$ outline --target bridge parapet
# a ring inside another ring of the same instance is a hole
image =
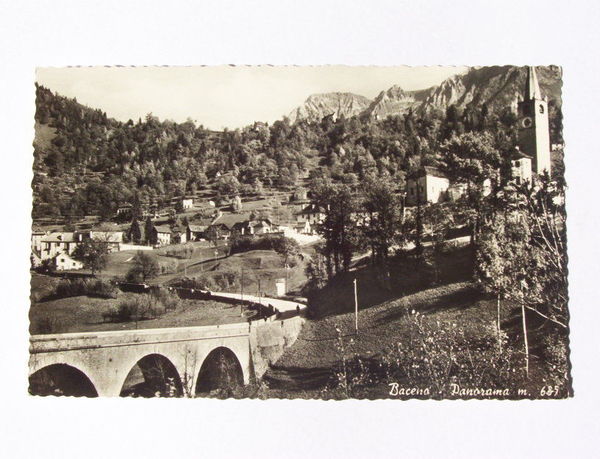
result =
[[[30,336],[30,353],[34,354],[38,353],[125,346],[144,345],[156,343],[161,343],[206,340],[218,338],[248,336],[250,332],[250,326],[247,322],[207,326],[147,329],[109,331],[101,332],[89,332],[37,335]]]

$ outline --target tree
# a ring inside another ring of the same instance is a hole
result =
[[[134,217],[131,224],[129,233],[129,237],[131,241],[137,244],[141,243],[141,229],[138,220]]]
[[[527,374],[529,367],[529,350],[526,311],[530,311],[564,330],[567,328],[567,274],[566,265],[564,192],[561,183],[551,182],[548,177],[540,177],[532,186],[528,183],[518,186],[506,187],[502,196],[503,204],[493,216],[492,223],[486,226],[478,252],[476,277],[480,285],[487,291],[495,294],[497,298],[499,315],[501,298],[508,298],[520,305],[521,311],[526,363],[525,367]],[[498,317],[498,329],[500,326],[500,318]]]
[[[138,251],[132,260],[133,264],[126,277],[131,280],[144,282],[148,279],[156,277],[160,272],[159,264],[155,257],[143,251]]]
[[[145,233],[144,231],[145,237],[145,242],[149,244],[153,243],[152,242],[152,236],[154,228],[154,224],[150,216],[148,216],[145,222]]]
[[[321,289],[326,285],[327,279],[327,268],[324,255],[323,254],[324,245],[322,243],[318,243],[315,247],[315,253],[309,260],[305,270],[306,275],[308,279],[306,289],[310,292]]]
[[[254,192],[257,196],[262,197],[263,193],[264,193],[263,184],[258,178],[255,178],[252,185],[253,187]]]
[[[395,192],[397,184],[393,183],[389,176],[382,176],[378,177],[370,177],[367,181],[364,187],[364,196],[363,207],[368,215],[363,231],[366,238],[373,252],[373,261],[379,261],[386,266],[390,247],[397,242],[402,222],[402,203],[400,198]]]
[[[288,266],[288,261],[292,258],[298,255],[300,247],[297,241],[294,239],[283,236],[282,237],[274,239],[274,244],[273,248],[284,260],[284,265]]]
[[[458,136],[454,136],[441,145],[442,168],[447,174],[452,182],[466,186],[466,192],[464,198],[460,201],[466,209],[460,210],[466,214],[471,228],[471,245],[474,253],[477,240],[482,225],[485,210],[483,204],[484,198],[491,192],[496,192],[499,182],[499,171],[502,163],[499,151],[495,147],[494,138],[488,133],[469,132]]]
[[[326,240],[323,252],[326,258],[327,270],[330,278],[336,273],[348,270],[354,251],[359,247],[361,240],[359,233],[352,217],[357,208],[356,201],[349,187],[344,184],[336,184],[327,183],[316,186],[312,191],[315,204],[325,212],[325,218],[317,227],[317,231]]]
[[[242,210],[243,204],[242,206],[242,201],[239,195],[236,195],[232,201],[232,207],[234,212],[239,212]]]
[[[440,278],[439,261],[439,257],[445,247],[449,232],[455,225],[454,216],[452,210],[452,206],[447,203],[435,203],[423,206],[422,213],[423,224],[425,232],[429,237],[431,241],[431,261],[433,265],[435,277],[435,282],[439,282]]]
[[[94,240],[90,238],[79,243],[73,253],[73,257],[83,263],[85,268],[90,269],[94,276],[96,272],[100,272],[106,267],[107,261],[108,247],[108,241]]]
[[[239,192],[240,184],[236,177],[232,175],[224,175],[219,178],[216,184],[216,188],[219,193],[226,195],[230,195],[235,194]]]

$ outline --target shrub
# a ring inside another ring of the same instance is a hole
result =
[[[159,289],[152,293],[156,303],[164,308],[165,311],[173,310],[177,309],[181,301],[179,297],[176,292],[171,292],[165,289]]]
[[[118,308],[111,310],[103,315],[103,319],[119,322],[125,322],[151,319],[162,316],[167,311],[177,309],[181,303],[181,301],[176,293],[162,289],[158,289],[149,294],[141,294],[127,298],[120,302]]]
[[[262,236],[240,236],[232,242],[231,251],[232,254],[245,252],[255,250],[273,250],[290,245],[290,239],[280,235],[264,235]]]
[[[63,298],[75,296],[81,296],[85,295],[92,296],[96,296],[102,298],[117,298],[117,289],[113,284],[99,279],[85,279],[79,278],[77,279],[64,279],[59,282],[52,297],[57,298]]]
[[[174,260],[171,260],[166,262],[160,263],[160,270],[161,274],[168,274],[177,272],[178,263]]]

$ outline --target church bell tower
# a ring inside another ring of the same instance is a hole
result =
[[[551,171],[550,148],[548,106],[546,98],[542,98],[536,73],[535,68],[530,66],[527,71],[527,77],[523,99],[518,102],[518,142],[520,150],[524,153],[533,158],[533,172],[540,174],[546,171],[549,175]]]

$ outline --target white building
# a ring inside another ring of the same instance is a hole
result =
[[[526,182],[531,182],[532,178],[532,157],[529,156],[517,149],[511,161],[511,175],[516,184],[520,184]]]
[[[155,245],[163,246],[171,244],[171,234],[172,232],[170,227],[166,225],[155,225],[152,232],[151,243]]]
[[[109,252],[120,251],[120,246],[123,242],[123,231],[111,230],[89,230],[87,231],[78,231],[75,238],[77,242],[82,242],[90,239],[95,242],[100,242],[107,243]]]
[[[425,166],[416,174],[411,177],[407,180],[407,187],[406,204],[413,207],[417,202],[426,203],[436,203],[441,202],[447,199],[447,192],[450,186],[450,182],[444,173],[433,167]]]
[[[309,224],[314,225],[321,223],[325,219],[326,215],[325,211],[319,206],[315,204],[309,204],[296,215],[296,219],[298,223],[308,222]]]
[[[77,270],[83,268],[83,263],[79,261],[72,258],[69,254],[65,253],[60,253],[55,256],[53,260],[55,267],[57,271],[72,270]]]
[[[50,233],[44,231],[38,230],[34,230],[32,231],[31,242],[31,248],[39,253],[41,252],[42,248],[42,238]]]
[[[75,238],[74,233],[70,232],[55,232],[46,235],[41,238],[41,246],[40,255],[43,260],[56,257],[56,255],[61,253],[72,254],[78,243]]]

